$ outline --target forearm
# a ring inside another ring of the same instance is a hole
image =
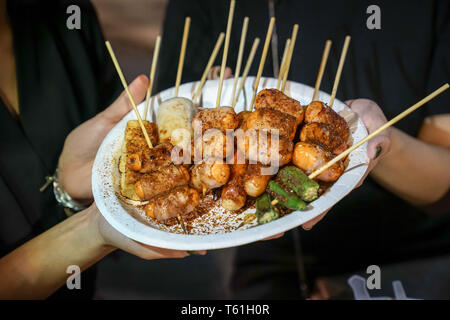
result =
[[[408,135],[397,129],[393,128],[391,134],[391,151],[383,158],[379,162],[371,173],[371,175],[376,181],[389,190],[405,200],[415,205],[426,205],[437,201],[445,195],[449,189],[450,179],[450,150],[445,148],[429,144],[421,141]]]
[[[66,271],[68,266],[77,264],[83,271],[113,250],[111,247],[105,245],[95,226],[97,216],[92,207],[75,215],[26,243],[0,260],[0,299],[12,299],[16,298],[23,299],[41,299],[49,296],[66,282],[68,275]]]

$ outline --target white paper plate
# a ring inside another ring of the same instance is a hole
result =
[[[241,225],[244,215],[255,211],[250,209],[239,215],[214,211],[204,215],[194,221],[194,228],[189,235],[183,234],[180,225],[175,225],[170,228],[144,219],[141,211],[120,201],[117,195],[119,176],[117,163],[127,121],[136,119],[135,112],[131,111],[107,135],[99,149],[93,166],[92,179],[93,194],[98,208],[109,223],[120,232],[134,240],[150,245],[164,248],[184,250],[207,250],[238,246],[260,240],[294,228],[316,217],[334,205],[349,193],[356,185],[363,176],[367,169],[368,159],[365,144],[350,154],[349,161],[346,171],[333,185],[329,190],[315,201],[310,203],[306,211],[296,211],[268,224],[260,225]],[[353,142],[359,141],[367,135],[367,131],[359,118],[345,105],[340,100],[335,100],[333,109],[346,119],[350,126]],[[313,88],[299,83],[287,82],[286,94],[298,100],[303,105],[309,104],[313,93]],[[203,95],[201,100],[203,107],[215,107],[218,81],[208,81],[203,90]],[[236,112],[242,111],[244,105],[250,103],[254,77],[248,77],[246,85],[236,106]],[[153,97],[151,103],[156,113],[160,102],[173,97],[174,88],[170,88]],[[230,105],[233,78],[225,81],[223,86],[222,105]],[[179,96],[190,98],[199,82],[182,84],[179,89]],[[262,78],[259,89],[276,87],[276,79],[269,78]],[[327,102],[331,96],[321,91],[319,100]],[[139,111],[143,115],[144,103],[138,106]]]

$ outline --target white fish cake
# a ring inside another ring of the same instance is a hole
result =
[[[187,143],[190,143],[191,137],[193,134],[192,122],[196,109],[191,100],[180,97],[172,98],[165,101],[159,106],[156,117],[156,120],[159,132],[159,137],[161,142],[169,142],[184,149],[187,147]]]

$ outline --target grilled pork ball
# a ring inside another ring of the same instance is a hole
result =
[[[295,117],[275,109],[267,108],[259,108],[252,113],[247,119],[246,124],[246,129],[264,130],[268,131],[272,129],[278,131],[279,136],[284,138],[288,140],[293,140],[294,138],[297,126],[296,119]]]
[[[255,109],[266,108],[270,108],[275,109],[282,112],[290,115],[296,118],[296,125],[302,123],[304,118],[304,109],[298,101],[294,99],[289,97],[280,91],[276,89],[265,89],[259,92],[255,100]]]
[[[238,121],[234,109],[230,107],[221,107],[217,108],[208,108],[203,110],[195,115],[192,124],[195,130],[197,124],[201,123],[202,127],[202,133],[209,129],[218,129],[224,132],[229,129],[234,130],[238,125]]]
[[[295,145],[294,149],[292,162],[299,168],[303,170],[308,175],[321,167],[331,160],[334,156],[331,152],[327,151],[318,145],[310,143],[304,142],[299,142]],[[335,181],[341,176],[345,169],[344,163],[341,161],[340,160],[318,176],[317,175],[317,179],[322,181],[329,182]]]
[[[230,169],[228,165],[221,159],[209,159],[199,164],[195,164],[191,169],[191,185],[196,189],[201,192],[206,192],[213,189],[223,186],[229,180],[230,174]]]
[[[339,154],[347,149],[347,144],[343,137],[335,132],[332,126],[326,123],[315,122],[311,122],[304,125],[300,132],[300,140],[304,142],[308,142],[318,144],[327,148],[335,154]]]
[[[307,107],[305,113],[305,123],[310,123],[314,122],[319,123],[324,123],[329,125],[335,133],[337,135],[345,142],[349,140],[350,132],[349,127],[346,121],[331,108],[324,103],[319,101],[312,101]]]
[[[282,166],[290,162],[292,158],[293,142],[283,137],[279,137],[278,135],[267,132],[263,130],[258,130],[252,131],[248,130],[244,135],[237,135],[236,139],[238,150],[244,155],[246,159],[252,162],[259,162],[265,165],[271,165]],[[278,139],[278,148],[275,143],[272,147],[272,145]]]
[[[222,189],[221,197],[222,205],[225,209],[234,211],[241,209],[245,205],[246,199],[246,193],[244,187],[244,183],[243,178],[246,172],[247,166],[242,156],[241,158],[240,156],[238,160],[238,152],[235,152],[233,164],[230,164],[231,170],[231,176],[229,180]],[[240,159],[243,163],[238,163]]]
[[[250,164],[247,166],[247,170],[243,178],[244,182],[244,189],[248,196],[256,197],[260,195],[265,192],[268,183],[271,178],[276,172],[268,167],[258,163],[259,164]]]

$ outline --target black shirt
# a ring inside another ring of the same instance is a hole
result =
[[[376,1],[381,10],[381,30],[369,30],[366,26],[367,15],[366,10],[374,1],[357,0],[323,1],[277,0],[275,4],[276,30],[278,37],[278,57],[282,56],[285,40],[291,36],[292,26],[297,23],[299,28],[289,79],[314,86],[324,46],[326,40],[331,39],[333,43],[321,88],[325,93],[331,91],[345,35],[350,34],[352,38],[337,96],[342,101],[354,98],[369,98],[378,103],[388,119],[393,117],[448,81],[450,77],[450,36],[449,1]],[[412,206],[369,179],[365,183],[336,205],[312,231],[302,233],[302,245],[311,262],[314,274],[337,273],[374,264],[422,255],[446,252],[450,249],[450,210],[439,219],[429,218],[423,209]],[[171,0],[168,6],[160,59],[159,90],[173,86],[185,15],[192,18],[183,76],[183,81],[199,80],[219,33],[226,30],[229,0],[199,0],[193,1]],[[250,18],[244,57],[246,59],[255,36],[264,41],[269,21],[268,1],[263,0],[236,1],[236,6],[227,65],[235,69],[243,20],[246,15]],[[450,113],[450,94],[446,92],[396,125],[400,129],[415,136],[427,115]],[[241,267],[257,261],[272,265],[280,262],[271,255],[264,258],[267,246],[275,246],[274,242],[265,242],[239,248],[238,260],[242,262]],[[270,49],[263,75],[273,76],[272,55]],[[262,49],[261,44],[250,74],[256,74]],[[221,57],[220,53],[215,64],[220,64]]]
[[[69,30],[66,26],[66,19],[70,16],[65,12],[71,2],[21,1],[8,1],[8,11],[12,29],[16,62],[20,115],[19,122],[14,118],[0,100],[0,256],[4,255],[28,240],[64,219],[65,215],[61,207],[56,204],[51,186],[41,193],[39,189],[45,181],[45,176],[53,174],[66,137],[75,127],[93,116],[113,102],[120,92],[120,84],[104,45],[104,40],[93,8],[88,1],[77,1],[77,5],[81,8],[81,30]]]

